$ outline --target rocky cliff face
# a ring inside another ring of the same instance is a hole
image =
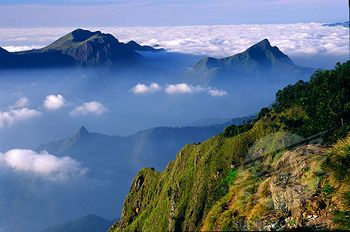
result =
[[[321,229],[334,229],[338,226],[333,222],[334,214],[339,207],[326,189],[329,184],[329,176],[323,167],[325,158],[328,156],[326,148],[320,145],[305,145],[292,150],[284,152],[275,164],[271,163],[271,166],[265,170],[266,173],[258,179],[254,179],[254,173],[247,171],[243,171],[239,172],[235,185],[231,188],[229,193],[217,204],[212,209],[206,217],[201,227],[201,230],[223,230],[227,229],[240,230],[281,230],[298,228]],[[339,191],[339,189],[334,189],[334,191]]]

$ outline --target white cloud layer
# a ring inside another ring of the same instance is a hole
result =
[[[190,94],[198,92],[202,92],[205,91],[205,88],[198,86],[193,86],[185,83],[182,83],[178,84],[172,84],[168,85],[165,89],[165,92],[168,94]]]
[[[45,99],[43,103],[44,107],[49,110],[55,110],[59,109],[63,107],[65,103],[65,100],[63,96],[59,94],[57,95],[48,95]]]
[[[208,94],[214,97],[217,97],[224,96],[228,94],[226,91],[217,89],[209,89],[208,92]]]
[[[43,114],[40,111],[33,109],[28,108],[29,103],[29,99],[25,97],[22,97],[13,104],[13,105],[9,106],[8,110],[4,111],[0,111],[0,128],[10,126],[14,123],[21,121],[27,120],[33,118],[39,117]]]
[[[242,51],[257,42],[267,37],[272,44],[277,46],[284,52],[289,55],[313,55],[317,54],[340,55],[349,55],[349,37],[348,28],[342,27],[328,27],[324,26],[320,23],[297,23],[295,24],[258,24],[236,25],[189,26],[163,27],[119,27],[87,28],[91,30],[100,30],[104,32],[114,34],[120,41],[124,41],[134,40],[142,44],[154,45],[157,44],[171,51],[195,54],[202,54],[217,57],[223,57],[232,55]],[[23,28],[19,29],[3,28],[0,31],[0,44],[9,49],[15,50],[28,49],[28,47],[34,47],[47,45],[59,37],[74,29],[75,28]]]
[[[151,85],[141,84],[139,83],[131,89],[132,92],[136,94],[140,94],[153,93],[158,91],[162,88],[161,87],[159,84],[155,83],[149,84]]]
[[[160,85],[157,83],[152,83],[151,85],[141,84],[139,83],[130,90],[135,94],[138,94],[153,93],[161,90],[164,89],[164,93],[171,95],[180,94],[191,94],[204,92],[214,97],[219,97],[224,96],[228,94],[226,91],[217,89],[212,87],[209,87],[195,86],[185,83],[174,84],[170,84],[164,87],[164,88]]]
[[[71,115],[84,115],[93,114],[100,115],[104,113],[107,110],[105,106],[101,103],[96,101],[92,101],[92,102],[83,103],[83,104],[77,107],[72,111],[71,110]]]
[[[14,171],[19,172],[33,174],[44,178],[50,180],[66,180],[73,177],[77,176],[81,176],[87,173],[87,169],[82,167],[79,162],[67,156],[63,157],[57,157],[46,152],[37,153],[37,152],[31,150],[21,149],[15,149],[7,151],[6,153],[0,153],[0,168],[8,168]]]
[[[37,49],[41,47],[39,46],[6,46],[2,48],[10,52],[16,52],[28,50]]]

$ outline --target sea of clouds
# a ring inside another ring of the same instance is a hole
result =
[[[12,149],[4,153],[0,153],[0,171],[6,168],[15,172],[26,174],[32,174],[45,179],[53,181],[64,181],[76,176],[81,176],[87,173],[88,169],[83,167],[79,162],[67,156],[63,157],[58,157],[50,154],[45,151],[39,153],[32,150],[26,149]]]
[[[45,111],[56,111],[66,106],[71,108],[74,104],[71,103],[67,104],[67,100],[60,94],[52,94],[47,96],[43,101],[42,106],[37,106],[36,109],[30,107],[31,103],[28,97],[23,97],[20,98],[13,104],[4,109],[0,109],[0,129],[4,127],[8,127],[17,122],[29,120],[33,118],[41,117]],[[89,115],[89,114],[100,115],[104,113],[107,109],[103,104],[97,101],[92,101],[90,102],[86,102],[76,106],[70,111],[70,115],[74,116]]]
[[[264,24],[230,25],[192,26],[150,27],[101,27],[97,28],[91,27],[85,29],[94,30],[99,30],[106,33],[111,33],[121,41],[126,42],[132,40],[145,45],[158,45],[170,51],[192,54],[213,56],[218,58],[232,55],[241,52],[250,46],[265,38],[269,39],[273,46],[277,46],[285,53],[292,56],[315,55],[319,54],[323,55],[344,56],[349,56],[349,29],[341,26],[333,27],[322,26],[322,23],[297,23],[295,24]],[[0,28],[0,46],[10,51],[19,51],[42,47],[52,42],[58,38],[75,29],[76,28]]]
[[[62,94],[50,94],[45,97],[41,105],[34,106],[28,97],[22,97],[12,104],[4,108],[0,108],[0,128],[9,127],[16,123],[44,116],[46,112],[60,111],[63,108],[67,108],[70,110],[69,115],[74,117],[90,115],[101,115],[108,111],[107,107],[103,103],[96,101],[84,102],[80,104],[66,99]],[[139,83],[130,89],[133,94],[138,95],[153,94],[151,93],[162,92],[168,95],[181,95],[192,94],[205,93],[213,97],[221,97],[229,94],[224,90],[219,89],[209,86],[205,87],[197,85],[192,85],[185,83],[168,84],[163,86],[157,83],[145,84]]]
[[[131,89],[132,92],[137,95],[154,93],[160,91],[164,90],[164,93],[171,95],[178,94],[187,94],[202,93],[204,92],[208,94],[213,97],[217,97],[224,96],[228,94],[226,91],[218,89],[211,87],[194,86],[186,83],[173,84],[169,84],[164,87],[157,83],[151,83],[150,85],[138,83],[137,85],[132,88]]]

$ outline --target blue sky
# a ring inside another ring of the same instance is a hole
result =
[[[227,24],[274,23],[319,22],[334,22],[343,21],[348,18],[348,0],[242,0],[179,0],[175,1],[165,0],[55,0],[0,0],[0,24],[4,27],[51,26],[156,26],[187,25]]]

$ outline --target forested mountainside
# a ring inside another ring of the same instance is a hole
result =
[[[276,95],[276,99],[272,107],[262,109],[255,120],[248,124],[228,127],[224,132],[200,144],[187,144],[161,173],[151,168],[142,169],[134,179],[129,193],[125,201],[120,221],[112,227],[110,231],[166,231],[231,230],[277,230],[298,228],[321,229],[350,229],[350,99],[350,61],[343,64],[337,64],[334,70],[315,71],[309,82],[300,81],[281,90]]]

